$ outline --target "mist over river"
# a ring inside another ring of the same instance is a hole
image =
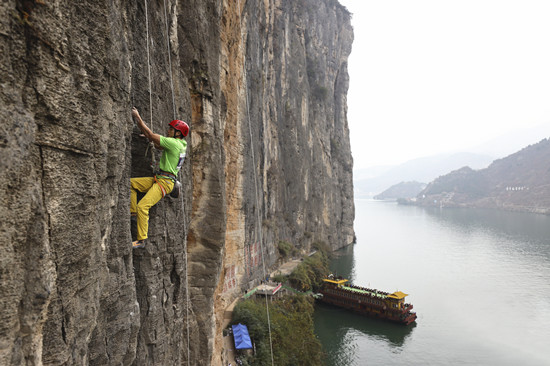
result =
[[[365,317],[341,309],[320,304],[315,307],[315,330],[326,351],[328,366],[375,365],[550,365],[550,216],[490,210],[439,208],[424,208],[370,200],[356,200],[355,228],[357,243],[339,252],[339,256],[332,261],[331,269],[356,284],[390,292],[399,290],[409,294],[405,301],[413,304],[418,316],[417,322],[408,327]]]

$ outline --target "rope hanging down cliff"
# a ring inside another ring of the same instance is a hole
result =
[[[132,116],[144,136],[158,149],[162,150],[159,166],[159,171],[152,177],[131,178],[131,214],[137,218],[137,239],[133,244],[133,248],[143,248],[148,235],[149,209],[157,203],[168,193],[178,199],[180,183],[177,177],[185,159],[187,146],[185,138],[189,132],[189,126],[183,121],[175,119],[170,122],[166,137],[153,132],[142,119],[136,107],[132,111]],[[149,32],[147,0],[145,0],[146,31],[148,36]],[[148,73],[150,78],[150,63],[149,39],[146,39],[147,45]],[[146,193],[143,198],[137,203],[137,192]],[[152,120],[152,89],[149,90],[150,100],[151,118]],[[152,82],[149,78],[149,89]]]
[[[145,124],[135,107],[131,113],[143,134],[158,148],[163,150],[159,165],[160,171],[153,177],[131,178],[131,214],[137,217],[137,241],[133,243],[133,248],[143,248],[147,237],[148,225],[148,210],[168,193],[177,198],[181,198],[183,228],[185,237],[187,231],[185,209],[183,194],[178,190],[178,195],[172,195],[180,185],[178,176],[185,159],[187,144],[184,138],[189,134],[189,126],[184,122],[177,119],[172,120],[166,137],[153,133]],[[149,42],[148,0],[144,0],[146,28],[147,58],[150,116],[151,123],[153,122],[152,103],[151,68],[151,62]],[[189,312],[190,301],[188,287],[187,242],[185,239],[185,247],[183,251],[185,267],[186,314],[187,332],[187,364],[190,360],[190,345]],[[166,0],[164,0],[164,17],[166,28],[166,37],[173,111],[176,118],[176,110],[172,70],[168,20],[166,6]],[[137,204],[137,191],[147,193]]]
[[[166,34],[167,50],[169,66],[169,71],[171,91],[173,110],[173,118],[176,119],[176,112],[175,97],[173,81],[171,57],[171,53],[169,31],[168,18],[167,13],[166,0],[163,1],[164,9],[164,17],[166,28]],[[187,344],[187,351],[188,365],[190,358],[190,337],[189,316],[190,296],[189,298],[188,273],[187,250],[187,240],[185,240],[184,256],[185,274],[186,309]],[[184,237],[186,236],[187,230],[185,208],[183,193],[180,193],[180,199],[182,210]]]
[[[258,185],[257,174],[253,174],[254,178],[255,195],[257,219],[257,230],[259,237],[261,252],[263,279],[267,278],[266,273],[264,253],[265,253],[263,242],[263,237],[261,221],[260,206],[258,190]],[[249,99],[248,89],[247,85],[245,85],[247,117],[251,148],[252,166],[254,170],[256,169],[255,154],[250,118]],[[272,366],[274,365],[274,361],[272,339],[270,315],[268,300],[268,296],[265,296],[265,302],[270,346],[271,360]],[[238,0],[238,5],[239,19],[241,34],[241,44],[247,44],[243,42],[241,9],[240,0]],[[246,55],[243,61],[243,76],[246,76]]]

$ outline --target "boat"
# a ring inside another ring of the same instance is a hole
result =
[[[405,297],[409,295],[399,291],[391,293],[381,291],[352,285],[347,279],[331,275],[327,278],[323,279],[323,285],[320,291],[321,295],[318,300],[332,305],[351,310],[364,315],[387,320],[401,324],[408,325],[414,322],[417,317],[416,312],[410,311],[414,308],[412,304],[405,303]]]

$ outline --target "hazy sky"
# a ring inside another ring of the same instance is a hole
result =
[[[466,151],[496,136],[521,128],[550,124],[550,0],[455,0],[339,0],[353,13],[352,20],[355,37],[349,62],[350,88],[348,94],[348,115],[355,168],[398,164],[414,158],[445,152]]]

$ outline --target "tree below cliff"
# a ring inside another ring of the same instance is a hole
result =
[[[314,334],[313,321],[313,298],[298,294],[285,296],[270,303],[269,308],[270,313],[274,364],[283,366],[300,365],[321,366],[322,351],[320,342]],[[265,325],[267,321],[265,300],[261,299],[251,299],[239,303],[233,311],[232,324],[241,323],[247,325],[250,335],[256,346],[256,355],[244,358],[248,365],[271,365],[270,340]]]

